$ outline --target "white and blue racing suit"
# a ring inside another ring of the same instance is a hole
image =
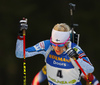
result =
[[[64,52],[60,55],[57,55],[53,49],[51,50],[50,51],[49,49],[52,47],[50,41],[51,40],[46,40],[42,41],[31,47],[25,49],[26,53],[26,58],[34,56],[38,54],[43,54],[45,57],[46,64],[47,70],[47,77],[49,84],[50,85],[82,85],[80,81],[80,76],[81,72],[80,70],[72,58],[69,58],[69,57],[66,52]],[[74,43],[69,42],[71,43],[67,46],[71,46],[71,48],[75,49],[75,50],[78,54],[81,57],[77,59],[78,62],[83,69],[87,74],[90,73],[92,73],[94,70],[94,68],[90,62],[88,58],[81,48]],[[16,47],[16,57],[19,58],[23,58],[23,37],[22,39],[19,35],[17,40]],[[47,55],[47,51],[48,53]]]

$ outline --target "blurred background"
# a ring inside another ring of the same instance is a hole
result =
[[[0,3],[0,27],[1,31],[0,34],[1,38],[0,45],[0,85],[23,85],[23,59],[20,59],[16,58],[15,53],[15,51],[17,36],[19,29],[19,20],[23,18],[24,17],[28,18],[28,23],[29,27],[27,31],[26,38],[26,47],[29,47],[43,40],[49,39],[51,34],[51,30],[55,24],[64,22],[70,25],[70,20],[69,5],[68,5],[70,2],[76,4],[76,9],[74,15],[74,22],[79,24],[79,27],[75,29],[78,32],[76,33],[80,33],[80,46],[85,52],[89,58],[95,68],[94,74],[99,81],[100,79],[100,70],[99,65],[100,65],[99,61],[100,57],[100,44],[99,46],[100,40],[100,34],[99,36],[100,30],[100,0],[1,0]],[[38,73],[45,64],[43,55],[39,55],[29,58],[26,59],[27,73],[27,85],[30,85],[36,73]],[[41,84],[42,85],[47,85],[47,80]]]

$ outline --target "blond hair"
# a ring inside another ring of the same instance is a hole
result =
[[[58,31],[62,31],[65,32],[70,31],[70,28],[67,24],[63,23],[59,23],[61,24],[57,24],[52,28]]]

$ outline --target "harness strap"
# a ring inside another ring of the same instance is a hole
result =
[[[49,49],[46,51],[45,58],[45,63],[47,58],[47,57],[51,51],[52,49],[53,51],[53,47],[50,45]]]

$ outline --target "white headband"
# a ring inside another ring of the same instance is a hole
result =
[[[57,31],[53,29],[52,31],[52,35],[51,38],[52,36],[52,41],[58,43],[63,43],[68,39],[70,35],[70,31],[67,32]]]

